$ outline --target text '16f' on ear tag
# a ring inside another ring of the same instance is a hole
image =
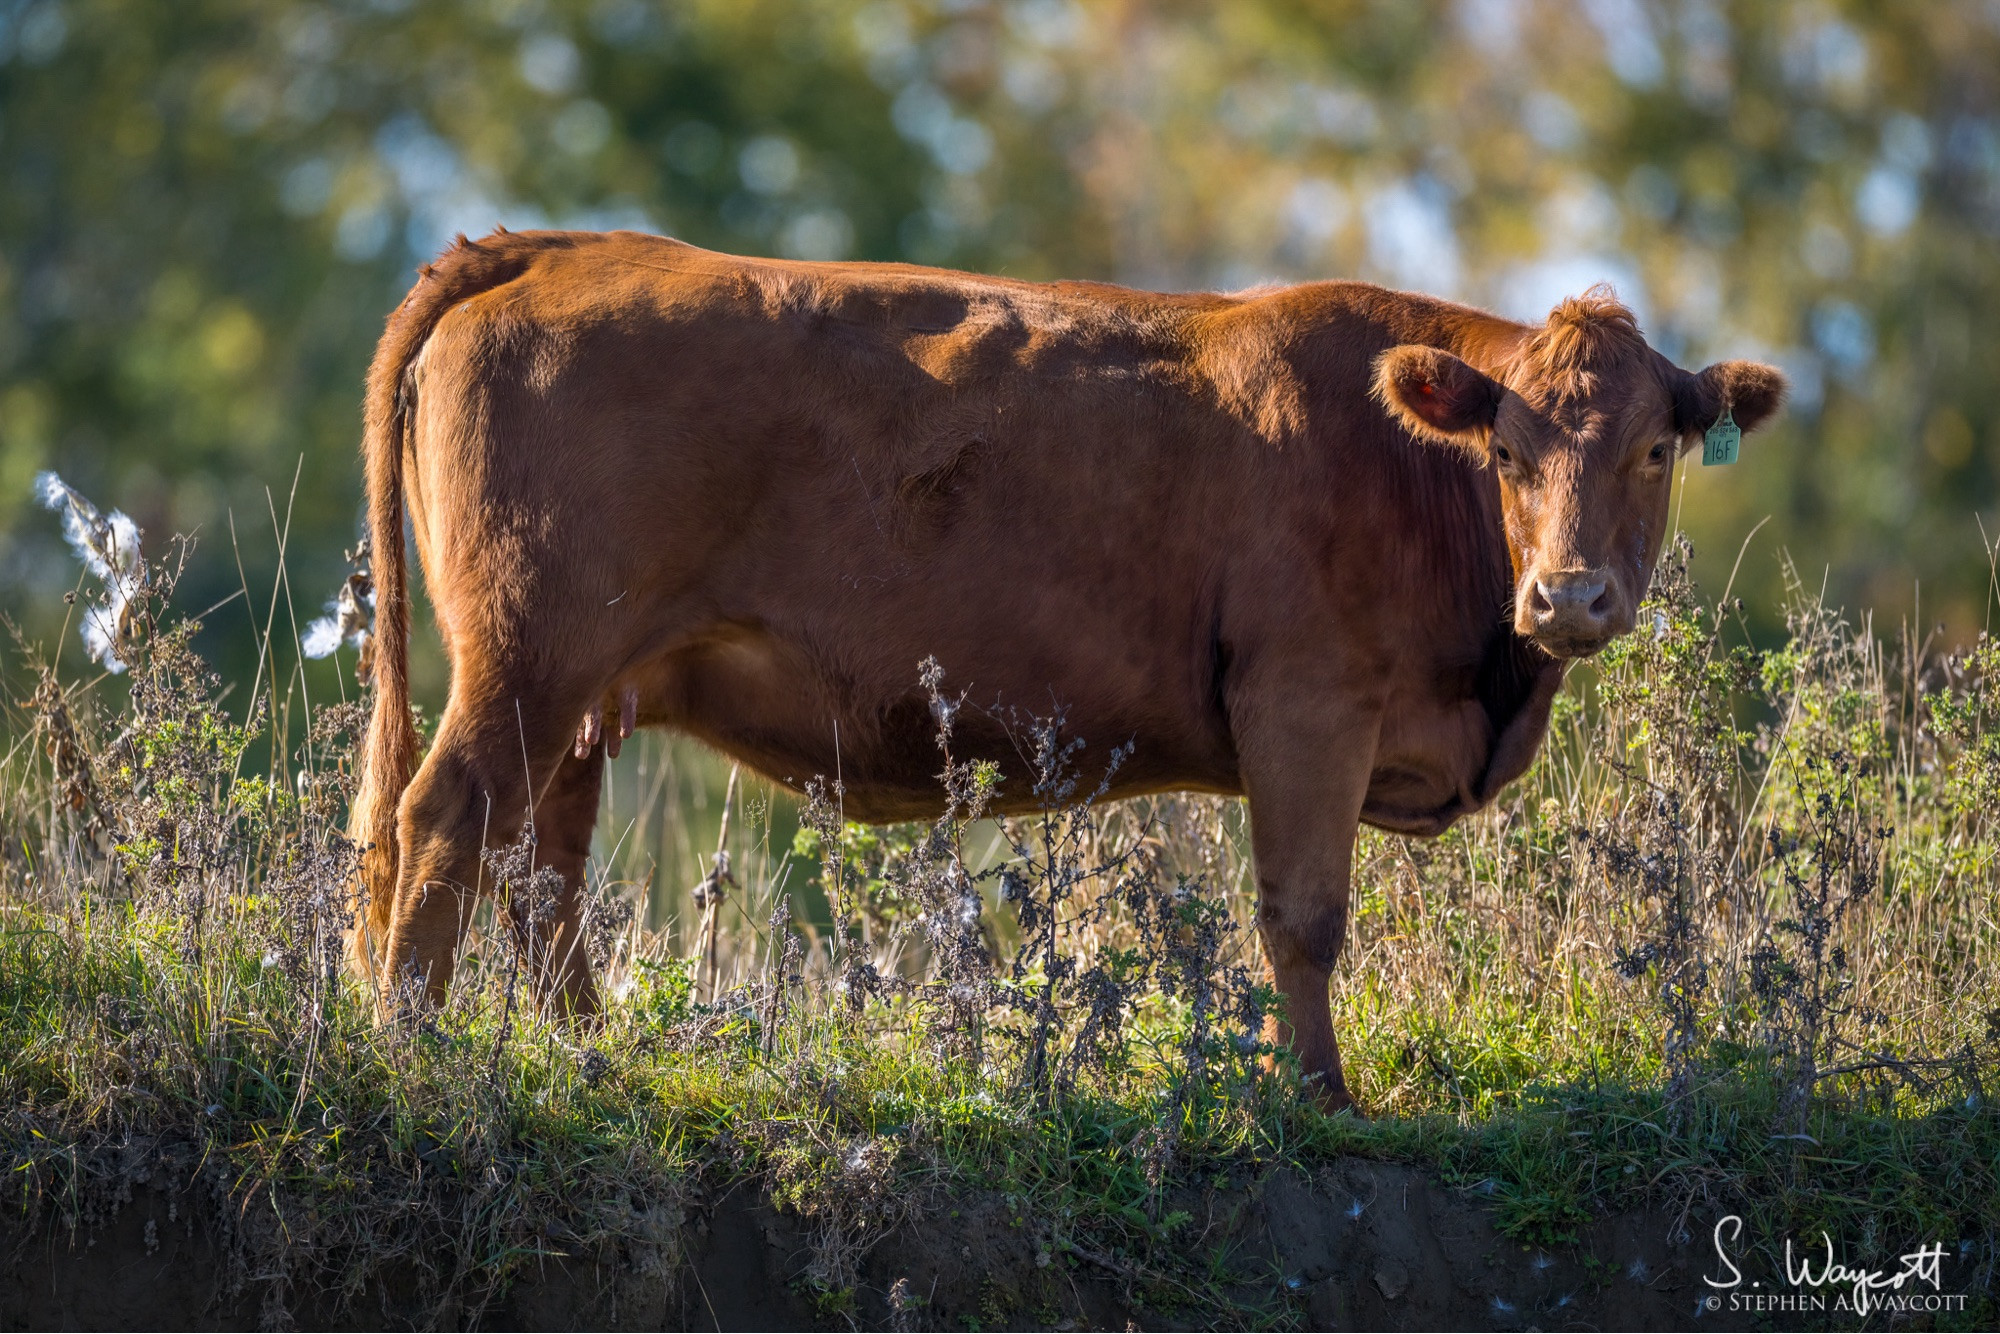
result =
[[[1726,407],[1722,417],[1705,431],[1703,462],[1704,466],[1735,464],[1738,458],[1741,435],[1741,430],[1733,420],[1733,411]]]

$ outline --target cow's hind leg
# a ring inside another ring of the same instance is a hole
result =
[[[433,746],[404,795],[398,814],[401,866],[389,928],[384,981],[399,999],[411,990],[430,1006],[443,1003],[455,964],[455,955],[479,893],[495,889],[481,862],[482,849],[515,843],[529,811],[529,794],[550,781],[569,746],[589,690],[535,683],[513,688],[496,681],[454,679],[452,696]]]
[[[528,959],[533,987],[538,997],[564,1015],[581,1019],[597,1014],[599,1001],[584,933],[587,864],[598,811],[607,742],[600,740],[581,758],[567,754],[532,809],[537,862],[562,878],[553,903],[542,905],[515,903],[509,905],[516,941]],[[539,921],[532,914],[539,907]]]

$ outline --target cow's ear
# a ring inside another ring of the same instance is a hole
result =
[[[1727,361],[1710,365],[1697,373],[1681,375],[1675,391],[1675,429],[1685,437],[1698,436],[1721,419],[1726,408],[1740,430],[1747,434],[1765,423],[1781,407],[1789,387],[1783,373],[1770,365],[1747,361]]]
[[[1406,345],[1387,350],[1376,359],[1372,392],[1396,420],[1419,437],[1460,446],[1483,446],[1491,432],[1504,391],[1503,386],[1451,353],[1428,346]]]

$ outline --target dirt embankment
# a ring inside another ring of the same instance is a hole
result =
[[[1191,1214],[1178,1275],[1155,1273],[1058,1236],[1047,1221],[1019,1216],[1004,1196],[943,1197],[866,1249],[849,1312],[817,1308],[798,1279],[826,1243],[809,1222],[775,1210],[754,1186],[743,1185],[649,1221],[602,1254],[541,1262],[485,1301],[416,1299],[420,1286],[392,1264],[347,1296],[290,1285],[218,1237],[241,1234],[240,1220],[218,1228],[196,1193],[155,1177],[89,1230],[0,1228],[0,1328],[95,1329],[410,1327],[717,1329],[965,1328],[1157,1329],[1289,1325],[1312,1329],[1685,1328],[1696,1322],[1706,1246],[1669,1244],[1674,1218],[1640,1213],[1603,1220],[1582,1245],[1535,1252],[1500,1237],[1478,1195],[1438,1186],[1415,1168],[1344,1158],[1308,1177],[1291,1171],[1225,1184],[1174,1202]],[[1186,1284],[1190,1274],[1211,1276],[1206,1294]],[[1697,1236],[1706,1236],[1705,1220],[1688,1220]]]

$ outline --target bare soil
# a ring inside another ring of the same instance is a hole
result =
[[[750,1182],[658,1212],[602,1254],[544,1261],[486,1299],[423,1297],[410,1260],[391,1262],[350,1294],[292,1288],[267,1264],[245,1263],[245,1205],[221,1219],[215,1190],[158,1172],[77,1228],[0,1223],[0,1329],[477,1328],[599,1329],[1092,1328],[1112,1330],[1267,1327],[1365,1329],[1687,1328],[1697,1321],[1710,1220],[1643,1212],[1602,1219],[1580,1245],[1535,1251],[1500,1237],[1480,1194],[1440,1186],[1415,1167],[1343,1158],[1308,1176],[1291,1170],[1220,1183],[1172,1202],[1191,1215],[1176,1276],[1153,1272],[1057,1235],[1050,1221],[1019,1216],[1000,1195],[940,1196],[869,1246],[846,1310],[817,1306],[800,1277],[815,1252],[813,1224],[779,1210]],[[898,1279],[913,1300],[898,1317],[888,1298]],[[1699,1323],[1729,1328],[1728,1316],[1706,1315]]]

